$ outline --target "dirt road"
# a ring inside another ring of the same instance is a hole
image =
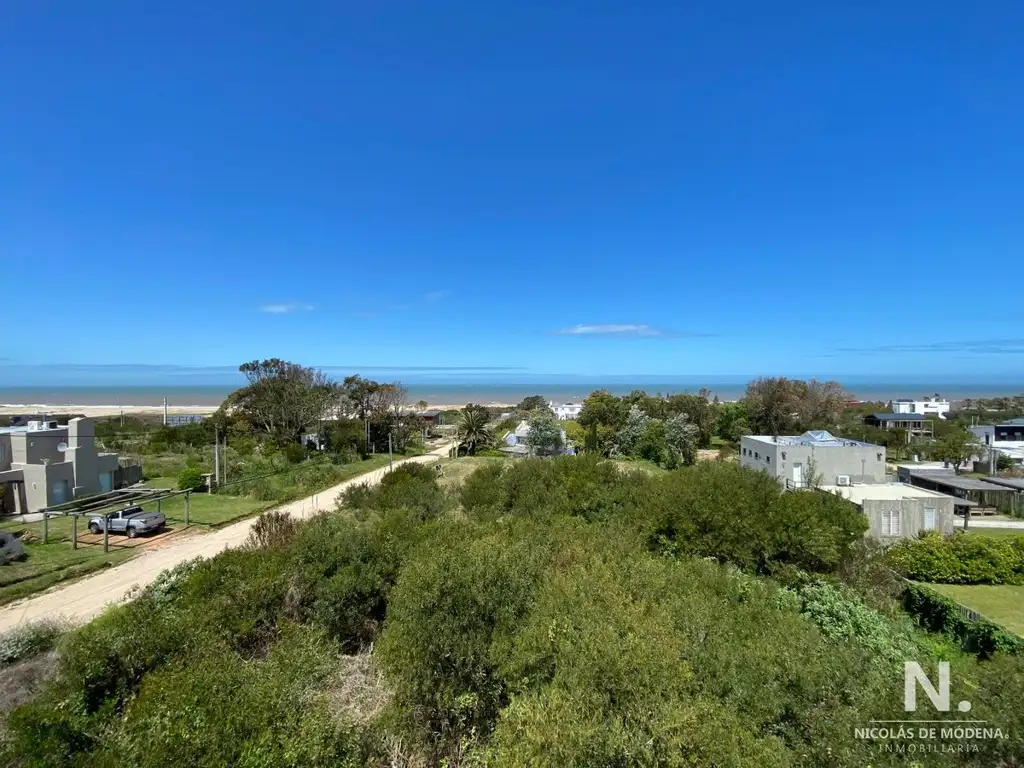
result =
[[[86,623],[104,610],[109,604],[123,601],[134,585],[144,586],[154,581],[161,572],[182,562],[199,556],[212,557],[224,549],[240,545],[247,539],[255,518],[250,518],[209,533],[187,537],[146,552],[127,562],[99,573],[0,608],[0,634],[24,623],[42,619],[62,617],[74,624]],[[317,512],[334,508],[342,492],[350,486],[365,483],[377,484],[388,470],[384,468],[359,476],[312,496],[283,505],[279,508],[296,518],[305,519]],[[447,455],[448,445],[425,455],[396,461],[395,465],[408,462],[429,463]]]

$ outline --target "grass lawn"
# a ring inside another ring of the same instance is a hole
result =
[[[1024,635],[1024,586],[1012,585],[966,585],[928,584],[927,586],[978,612],[988,619],[1017,634]]]
[[[51,518],[48,522],[48,543],[35,542],[23,544],[28,557],[21,561],[0,566],[0,606],[40,591],[67,579],[76,578],[96,570],[123,562],[132,556],[132,550],[116,550],[105,554],[99,547],[83,546],[76,550],[71,547],[71,518]],[[7,523],[2,524],[2,529],[12,531],[23,530],[41,536],[41,522],[27,523]],[[85,532],[85,525],[80,523],[80,534]]]
[[[969,525],[967,532],[970,535],[993,537],[1020,536],[1024,536],[1024,529],[990,528],[973,527]],[[957,530],[962,530],[962,517],[958,522]]]

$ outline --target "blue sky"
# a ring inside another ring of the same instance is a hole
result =
[[[0,36],[0,244],[6,323],[0,342],[5,382],[27,384],[46,365],[96,366],[115,380],[124,366],[221,367],[272,355],[323,366],[457,369],[483,375],[501,367],[525,374],[735,374],[904,375],[1024,378],[1024,330],[1014,285],[1020,281],[1024,235],[1024,3],[955,3],[559,2],[223,2],[96,0],[88,3],[4,3]]]

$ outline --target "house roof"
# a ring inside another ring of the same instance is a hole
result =
[[[834,436],[826,430],[812,430],[797,436],[747,436],[751,439],[775,445],[827,447],[866,447],[873,446],[873,444]]]
[[[903,414],[879,412],[876,412],[870,415],[875,419],[881,421],[924,421],[925,419],[923,414]]]
[[[915,470],[911,469],[907,471],[911,477],[915,477],[950,487],[966,491],[1006,491],[1011,489],[1004,486],[997,485],[989,481],[955,474],[955,472],[946,470]]]
[[[989,477],[986,482],[988,482],[1014,489],[1024,491],[1024,479],[1020,478]]]
[[[419,412],[419,415],[423,417],[437,417],[440,415],[441,411],[437,409],[430,409]]]
[[[941,493],[898,482],[858,484],[848,486],[822,486],[821,490],[831,492],[857,504],[870,500],[895,500],[921,498],[944,499],[955,498]],[[966,500],[955,499],[958,504]]]

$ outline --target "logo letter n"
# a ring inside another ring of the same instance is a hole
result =
[[[950,711],[950,667],[949,662],[939,662],[939,686],[937,691],[919,663],[907,661],[904,664],[904,710],[910,712],[916,711],[917,705],[916,693],[918,682],[936,710],[946,712]]]

